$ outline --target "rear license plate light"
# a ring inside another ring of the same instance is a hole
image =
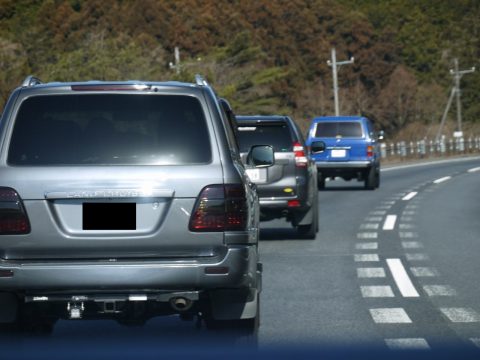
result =
[[[136,203],[82,203],[83,225],[83,230],[136,230]]]

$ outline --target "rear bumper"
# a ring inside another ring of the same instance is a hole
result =
[[[221,288],[256,288],[259,276],[258,257],[256,246],[238,246],[230,247],[223,258],[211,258],[203,260],[160,260],[124,261],[56,262],[0,261],[0,271],[3,275],[11,273],[11,276],[0,276],[0,291],[28,292],[43,291],[74,291],[78,290],[101,291],[118,290],[129,291],[135,291],[147,289],[174,290],[197,290]]]
[[[320,171],[323,169],[344,169],[348,170],[357,169],[364,169],[373,166],[373,162],[369,161],[350,161],[346,162],[334,161],[336,162],[317,161],[316,164],[318,170]]]

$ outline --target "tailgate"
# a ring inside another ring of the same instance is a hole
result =
[[[25,179],[20,182],[16,181],[16,190],[23,201],[31,226],[31,232],[26,235],[2,235],[1,253],[3,258],[14,259],[94,259],[182,257],[212,256],[221,250],[223,243],[223,233],[191,233],[188,228],[191,213],[198,195],[204,186],[218,182],[222,177],[222,167],[209,164],[208,171],[201,166],[185,167],[135,167],[135,172],[131,167],[63,168],[61,172],[38,168],[34,169],[10,168],[1,177],[8,183],[15,183],[8,179]]]

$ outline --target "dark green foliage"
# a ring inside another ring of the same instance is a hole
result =
[[[192,81],[195,73],[203,73],[222,96],[227,97],[238,113],[284,113],[292,115],[305,129],[312,116],[333,114],[333,102],[331,69],[327,64],[331,48],[336,47],[339,61],[355,56],[355,63],[341,68],[339,75],[341,113],[346,114],[369,114],[382,127],[392,133],[413,122],[432,123],[432,111],[439,118],[447,98],[452,79],[448,72],[454,57],[459,58],[461,69],[477,65],[480,52],[480,4],[477,0],[439,1],[389,0],[276,0],[272,1],[206,0],[0,0],[0,109],[13,88],[31,73],[47,81],[90,80],[120,80],[131,79]],[[465,120],[473,122],[480,118],[480,72],[462,78],[462,99]],[[179,73],[169,68],[175,46],[180,47],[181,65]]]

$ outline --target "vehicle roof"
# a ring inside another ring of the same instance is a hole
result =
[[[92,81],[68,82],[58,82],[38,83],[28,86],[22,86],[23,89],[32,88],[32,89],[53,88],[77,86],[90,86],[94,87],[107,86],[125,86],[138,87],[139,90],[147,89],[153,87],[177,87],[192,88],[205,86],[192,83],[181,82],[177,81],[143,81],[139,80],[117,81],[108,81],[90,80]]]
[[[340,121],[338,122],[345,121],[359,121],[366,120],[368,119],[362,116],[320,116],[322,117],[317,117],[313,118],[312,122],[331,121]]]
[[[288,121],[288,116],[278,115],[236,115],[236,120],[240,122],[273,122],[271,123],[278,122],[283,122]]]

